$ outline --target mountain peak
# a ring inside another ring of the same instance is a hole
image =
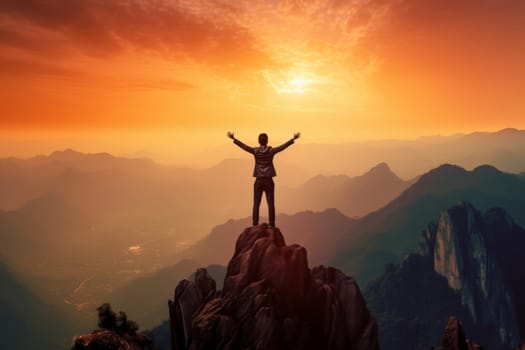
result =
[[[367,172],[369,174],[394,174],[386,162],[381,162],[376,165]]]
[[[403,182],[390,168],[387,163],[381,162],[373,167],[368,171],[362,175],[353,178],[353,180],[364,181],[370,181],[377,182],[378,185],[387,181],[390,182],[399,183]]]
[[[494,166],[486,164],[484,164],[479,166],[474,169],[473,170],[474,173],[485,175],[494,175],[501,174],[502,172]]]
[[[445,163],[427,172],[427,174],[431,174],[433,175],[437,174],[441,175],[442,174],[452,174],[465,173],[466,171],[463,167],[453,164]]]
[[[410,189],[412,192],[416,191],[424,193],[431,189],[440,190],[462,182],[463,178],[468,174],[466,170],[459,166],[451,164],[444,164],[431,170],[421,176],[414,186]]]
[[[181,281],[175,291],[175,300],[169,302],[173,344],[175,349],[199,348],[230,349],[246,348],[283,349],[378,349],[377,323],[368,310],[355,280],[335,268],[319,266],[309,270],[306,249],[296,244],[286,245],[284,237],[278,228],[262,225],[246,228],[236,242],[234,256],[229,262],[223,291],[214,294],[204,290],[201,286],[211,284],[206,273],[202,269],[199,276],[205,276],[206,283]]]
[[[504,128],[504,129],[497,131],[496,134],[501,135],[507,136],[510,135],[517,135],[521,133],[522,131],[515,128]]]

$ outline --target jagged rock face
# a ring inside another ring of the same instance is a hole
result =
[[[465,337],[464,330],[462,325],[456,317],[451,316],[448,321],[444,334],[441,347],[441,350],[482,350],[481,346],[473,342]]]
[[[170,303],[170,309],[173,337],[176,341],[173,349],[344,349],[378,349],[377,325],[367,308],[358,286],[354,280],[335,268],[317,267],[311,271],[308,267],[306,249],[297,245],[287,246],[279,230],[264,224],[244,230],[237,242],[234,255],[229,264],[222,292],[206,301],[193,314],[190,330],[183,331],[187,325],[187,317],[182,323],[177,310],[187,310],[182,312],[188,316],[194,308],[191,297],[187,307],[181,289],[187,290],[191,282],[182,281],[176,289],[174,302]],[[197,293],[192,289],[190,295]]]
[[[195,282],[184,280],[177,285],[175,292],[174,302],[168,301],[170,320],[170,332],[172,336],[172,346],[173,350],[186,349],[189,347],[189,343],[192,326],[193,316],[205,302],[214,296],[216,292],[216,283],[204,268],[199,268],[195,275]]]
[[[390,265],[382,276],[369,286],[365,294],[370,308],[378,320],[381,348],[396,348],[426,349],[438,345],[441,335],[440,324],[444,324],[450,315],[456,315],[463,322],[471,337],[490,349],[510,349],[517,345],[525,336],[525,299],[520,297],[525,294],[525,270],[522,263],[523,249],[525,245],[525,230],[516,225],[504,210],[496,208],[480,213],[468,203],[460,204],[442,212],[437,222],[429,224],[423,234],[423,240],[417,254],[409,254],[398,266]]]
[[[499,219],[494,212],[487,212],[487,220],[471,205],[467,203],[462,203],[450,209],[441,212],[433,244],[434,268],[436,272],[446,278],[450,287],[460,293],[462,305],[467,309],[475,324],[486,326],[490,324],[496,324],[499,328],[499,336],[501,343],[510,345],[517,344],[519,340],[519,331],[512,289],[507,280],[508,274],[502,260],[509,253],[508,249],[502,251],[500,242],[513,241],[512,221],[502,213],[504,220]],[[497,231],[487,229],[493,227],[494,218],[500,221]],[[514,243],[523,242],[523,237],[518,236]],[[490,244],[497,240],[499,244]]]
[[[318,266],[311,271],[316,284],[316,288],[319,292],[321,302],[321,313],[323,317],[323,334],[328,335],[326,343],[323,343],[326,349],[378,349],[377,328],[377,323],[369,311],[359,288],[356,282],[353,278],[347,276],[339,270],[331,267]]]

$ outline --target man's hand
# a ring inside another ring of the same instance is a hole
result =
[[[294,138],[294,140],[299,138],[301,134],[299,133],[301,132],[298,132],[294,133],[293,140]]]
[[[227,135],[228,137],[232,139],[234,139],[234,133],[233,133],[229,131],[228,130]]]

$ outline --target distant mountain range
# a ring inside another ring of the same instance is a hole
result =
[[[477,132],[444,136],[439,135],[423,137],[413,140],[385,140],[354,142],[339,144],[319,144],[309,143],[309,135],[305,134],[291,149],[278,155],[278,161],[299,167],[310,177],[320,174],[328,175],[343,174],[354,176],[365,172],[376,164],[386,162],[402,179],[411,179],[429,170],[445,163],[453,163],[468,169],[472,169],[480,164],[490,164],[504,171],[514,173],[525,171],[525,160],[522,156],[525,152],[525,130],[508,128],[495,132]],[[227,143],[212,151],[203,152],[198,158],[202,164],[211,164],[221,159],[239,157],[239,150]],[[271,142],[274,146],[279,143],[270,137]]]
[[[344,268],[346,272],[354,275],[362,283],[378,276],[386,264],[397,261],[403,255],[417,248],[419,233],[440,209],[453,205],[462,200],[467,200],[482,210],[495,206],[503,208],[509,212],[519,224],[525,224],[525,181],[518,176],[502,172],[491,166],[481,166],[469,171],[454,165],[443,165],[421,176],[419,180],[386,206],[358,220],[353,228],[348,229],[346,237],[340,244],[340,249],[331,263]]]
[[[279,207],[288,212],[300,210],[311,210],[318,211],[330,208],[336,208],[348,216],[363,216],[384,206],[398,196],[417,180],[404,181],[391,171],[387,163],[380,163],[362,175],[354,177],[343,175],[326,176],[322,175],[315,176],[299,187],[282,192],[279,196],[281,200]]]

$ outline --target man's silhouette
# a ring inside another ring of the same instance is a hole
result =
[[[234,143],[244,150],[254,155],[255,159],[255,165],[253,175],[256,179],[254,186],[254,200],[252,216],[253,226],[257,226],[259,219],[259,208],[263,192],[265,193],[269,211],[269,225],[273,227],[275,224],[274,187],[273,177],[277,175],[273,163],[273,158],[275,154],[282,151],[294,143],[294,140],[300,137],[300,133],[295,133],[292,139],[280,146],[274,148],[268,145],[268,137],[266,133],[261,133],[258,138],[260,147],[250,147],[235,138],[233,132],[228,132],[227,136],[234,140]]]

